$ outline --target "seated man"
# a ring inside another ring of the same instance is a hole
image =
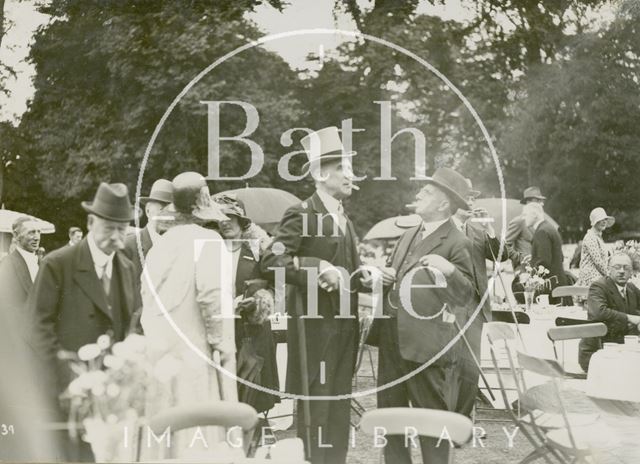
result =
[[[603,277],[592,283],[589,289],[588,300],[588,319],[597,322],[604,322],[607,326],[609,332],[602,338],[602,342],[624,343],[624,335],[638,334],[640,319],[640,291],[633,283],[629,282],[632,271],[632,262],[629,256],[623,253],[613,254],[609,260],[608,276]],[[599,348],[600,342],[597,338],[581,339],[579,353],[579,363],[586,372],[592,354]]]

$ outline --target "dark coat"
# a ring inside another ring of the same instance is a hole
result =
[[[403,359],[421,364],[427,362],[440,353],[457,334],[454,324],[446,321],[441,315],[431,319],[420,319],[409,313],[402,303],[399,296],[399,287],[409,272],[414,271],[410,296],[413,309],[418,315],[423,317],[436,315],[446,305],[449,312],[453,313],[460,324],[466,321],[478,303],[478,294],[475,287],[471,243],[455,226],[450,219],[424,239],[418,236],[422,230],[422,225],[410,229],[401,236],[394,249],[390,259],[391,265],[396,271],[396,283],[393,288],[388,290],[384,302],[384,314],[394,313],[392,307],[397,308],[397,324],[400,353]],[[451,262],[456,268],[453,274],[447,278],[446,287],[419,288],[418,285],[434,285],[434,280],[429,271],[420,268],[419,258],[429,254],[439,255]],[[453,349],[449,349],[434,364],[448,364],[456,357]],[[375,326],[369,342],[375,343]],[[375,319],[373,325],[379,324],[381,320]]]
[[[569,284],[563,266],[563,262],[564,258],[562,250],[562,239],[558,231],[548,222],[545,220],[540,223],[533,236],[531,265],[536,269],[540,264],[551,272],[547,277],[550,281],[552,289],[558,286],[563,286]],[[562,300],[558,298],[550,298],[550,302],[554,304],[558,303]]]
[[[137,239],[136,232],[127,236],[124,243],[125,247],[123,251],[126,256],[133,264],[135,273],[137,280],[137,287],[139,287],[139,280],[145,263],[141,261],[137,243]],[[146,257],[153,244],[150,234],[147,227],[145,227],[139,232],[143,257]]]
[[[586,372],[591,355],[598,350],[602,342],[624,343],[624,335],[638,335],[638,327],[629,323],[627,315],[640,315],[640,290],[629,281],[626,286],[627,302],[622,297],[614,281],[609,276],[598,279],[590,285],[587,303],[588,307],[588,319],[597,322],[603,322],[607,327],[607,334],[601,339],[593,338],[581,340],[579,348],[579,363]]]
[[[244,318],[236,320],[235,333],[238,362],[237,367],[238,375],[241,376],[250,362],[256,360],[261,363],[259,378],[254,383],[273,390],[279,391],[279,382],[276,355],[276,345],[273,336],[269,319],[261,324],[251,324]],[[257,289],[247,289],[246,282],[262,278],[259,263],[247,243],[243,243],[237,265],[235,281],[235,294],[250,297]],[[251,405],[259,412],[265,412],[272,408],[275,403],[280,402],[279,397],[257,390],[238,382],[239,397],[241,401]],[[245,396],[251,398],[247,401],[243,400]]]
[[[58,350],[76,351],[85,344],[95,343],[99,336],[111,330],[117,333],[128,326],[128,320],[134,307],[134,274],[133,265],[121,251],[115,253],[113,264],[113,276],[119,276],[120,295],[110,295],[113,299],[118,298],[123,316],[122,327],[115,327],[108,300],[101,283],[97,276],[86,238],[75,246],[62,248],[51,253],[41,262],[39,272],[27,303],[29,314],[33,322],[33,337],[30,343],[48,368],[56,368]],[[69,372],[63,363],[53,375],[53,380],[58,383],[58,392],[67,387]]]
[[[522,257],[531,254],[533,235],[534,234],[530,228],[526,226],[523,215],[519,215],[511,220],[508,225],[505,240],[507,244],[513,247],[517,254],[510,256],[514,270],[515,272],[522,262]]]
[[[272,244],[283,244],[285,252],[280,255],[273,253],[273,245],[266,252],[261,264],[262,270],[271,279],[275,278],[270,268],[285,268],[286,283],[291,285],[287,295],[286,308],[289,313],[296,315],[288,321],[288,345],[287,392],[301,394],[300,349],[298,327],[296,316],[308,313],[307,296],[307,268],[317,268],[322,259],[336,266],[343,266],[351,275],[360,265],[357,249],[357,237],[351,221],[347,218],[346,233],[340,232],[334,237],[334,219],[329,214],[318,194],[314,193],[311,197],[287,210],[277,230]],[[354,275],[351,279],[352,292],[349,299],[349,311],[352,318],[335,319],[340,310],[339,291],[327,292],[318,287],[315,279],[308,284],[317,290],[318,319],[304,319],[306,338],[309,383],[313,386],[319,377],[321,362],[325,362],[329,373],[332,365],[341,371],[334,373],[333,378],[338,379],[340,385],[325,385],[342,391],[332,391],[332,395],[349,393],[358,350],[358,299],[355,282],[359,279]],[[316,220],[322,217],[321,224]]]
[[[0,313],[6,314],[7,320],[16,321],[16,323],[22,323],[25,312],[24,306],[33,284],[27,265],[24,259],[18,251],[15,250],[0,261]]]

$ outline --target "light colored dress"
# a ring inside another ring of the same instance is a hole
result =
[[[606,248],[605,244],[600,235],[594,232],[593,229],[589,229],[585,235],[583,240],[580,263],[579,276],[577,285],[584,286],[590,286],[595,281],[607,274],[607,263],[609,254]]]
[[[178,405],[200,404],[221,399],[237,401],[235,381],[218,371],[205,360],[212,359],[213,348],[225,346],[225,350],[234,352],[234,320],[227,318],[211,318],[207,315],[233,314],[230,272],[223,272],[231,257],[225,254],[224,242],[218,233],[194,224],[176,226],[167,231],[149,251],[141,278],[141,292],[143,307],[141,322],[148,344],[148,358],[153,367],[155,380],[148,390],[146,406],[147,418],[167,408]],[[211,450],[225,439],[224,430],[217,428],[209,427],[204,429],[205,439],[194,439],[194,432],[188,430],[172,434],[170,451],[149,449],[143,435],[143,458],[155,459],[160,451],[164,457],[185,458],[196,456]],[[232,361],[231,366],[235,376],[235,365]]]

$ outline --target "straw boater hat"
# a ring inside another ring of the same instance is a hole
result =
[[[459,208],[467,210],[471,208],[466,201],[471,195],[472,190],[470,188],[466,178],[454,170],[449,168],[444,167],[436,170],[433,176],[425,179],[427,183],[432,184],[443,190],[454,204]]]
[[[142,205],[149,201],[153,201],[167,205],[173,202],[173,186],[171,181],[164,179],[157,179],[153,184],[150,191],[149,196],[141,196],[139,200]]]
[[[333,159],[350,158],[356,155],[355,151],[346,152],[343,145],[340,137],[338,127],[331,126],[309,134],[301,139],[300,142],[305,150],[307,155],[308,161],[302,166],[305,171],[310,165],[319,167],[321,161]]]
[[[606,227],[608,228],[612,226],[615,222],[615,218],[611,216],[608,216],[604,209],[601,207],[597,207],[591,211],[590,216],[590,222],[592,227],[597,223],[601,221],[606,221]]]
[[[108,184],[103,182],[99,186],[94,198],[92,202],[83,201],[81,205],[84,210],[101,218],[117,222],[130,222],[135,218],[134,209],[129,200],[128,190],[125,184],[119,183]]]

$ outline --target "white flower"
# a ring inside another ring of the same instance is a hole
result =
[[[94,359],[100,355],[101,351],[100,347],[96,344],[89,344],[85,345],[78,350],[78,355],[81,361],[88,361]]]
[[[110,346],[111,342],[109,335],[105,334],[104,334],[97,338],[97,344],[100,348],[104,350],[108,348]]]
[[[91,389],[91,393],[96,396],[102,396],[105,392],[105,388],[103,384],[95,384]]]
[[[131,349],[136,352],[141,352],[145,350],[146,346],[146,339],[144,336],[137,334],[130,334],[124,341],[124,343],[130,345]]]
[[[119,357],[112,355],[106,355],[103,362],[106,367],[114,369],[119,369],[124,365],[125,361],[125,360]]]
[[[84,388],[81,380],[79,376],[71,382],[68,387],[68,390],[70,394],[75,396],[84,395]]]
[[[114,414],[109,414],[107,417],[107,423],[112,424],[116,424],[118,421],[118,417]]]
[[[108,396],[113,398],[118,396],[120,392],[120,387],[116,384],[111,384],[107,385],[106,392]]]

